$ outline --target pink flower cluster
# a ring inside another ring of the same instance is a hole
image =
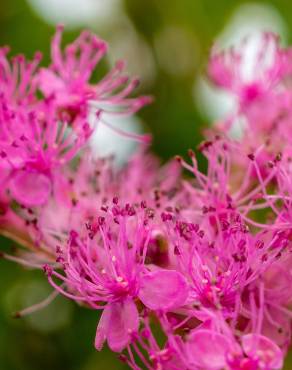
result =
[[[100,351],[105,342],[131,369],[180,370],[280,370],[291,342],[292,304],[292,120],[292,50],[280,48],[278,39],[272,34],[262,34],[253,70],[248,78],[244,72],[245,51],[251,39],[244,40],[240,46],[224,52],[213,50],[209,65],[209,75],[214,84],[236,96],[237,105],[228,117],[208,131],[205,141],[197,148],[207,159],[207,169],[200,170],[195,153],[190,149],[188,161],[179,156],[162,167],[144,144],[123,168],[116,169],[111,158],[93,158],[88,141],[95,127],[88,122],[89,113],[95,112],[98,124],[102,123],[103,113],[132,114],[151,100],[147,97],[129,98],[138,81],[122,74],[123,63],[119,62],[102,80],[94,84],[90,82],[91,73],[106,52],[106,43],[86,31],[62,51],[60,44],[62,31],[59,26],[52,42],[52,65],[46,68],[39,68],[39,53],[29,63],[21,55],[8,62],[6,48],[1,49],[0,154],[1,159],[0,232],[27,247],[13,255],[3,253],[3,257],[32,268],[42,268],[55,292],[46,304],[59,293],[83,306],[101,312],[95,336],[95,348]],[[230,135],[230,128],[244,122],[241,138],[235,140]],[[42,302],[17,314],[29,314],[44,306]]]

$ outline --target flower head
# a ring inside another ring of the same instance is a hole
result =
[[[45,97],[50,97],[54,98],[58,107],[60,114],[67,116],[69,121],[73,121],[80,116],[87,116],[92,107],[97,113],[99,119],[103,112],[110,112],[113,114],[133,114],[152,100],[148,97],[129,98],[129,96],[138,85],[138,79],[135,78],[131,79],[126,75],[123,72],[125,66],[123,61],[118,61],[112,70],[101,80],[97,83],[90,83],[93,72],[100,61],[105,55],[107,51],[107,44],[96,36],[88,31],[83,31],[77,39],[66,47],[62,53],[61,42],[63,27],[58,25],[55,35],[52,40],[51,51],[52,65],[48,68],[42,68],[38,77],[39,86]]]
[[[186,301],[188,294],[188,286],[184,277],[178,271],[159,269],[154,269],[145,265],[146,252],[153,228],[151,219],[143,206],[137,208],[132,205],[119,206],[118,199],[113,199],[114,205],[93,223],[87,225],[89,232],[85,241],[73,230],[67,246],[57,259],[63,266],[65,275],[61,275],[53,270],[48,277],[51,284],[64,295],[85,303],[96,309],[104,309],[97,330],[95,344],[96,348],[100,348],[106,338],[111,349],[118,352],[125,348],[131,341],[131,333],[138,331],[138,310],[135,303],[138,298],[148,309],[168,311],[182,306]],[[66,290],[62,287],[55,284],[53,277],[60,279],[66,286]]]

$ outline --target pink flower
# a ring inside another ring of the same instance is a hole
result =
[[[184,305],[188,296],[188,285],[183,275],[176,271],[146,267],[145,260],[148,245],[152,230],[151,221],[143,207],[138,209],[127,204],[123,207],[119,206],[115,198],[114,205],[104,216],[99,216],[98,221],[90,225],[87,240],[81,240],[77,233],[72,231],[68,246],[60,255],[57,260],[64,266],[64,276],[53,270],[48,276],[49,282],[60,292],[70,298],[86,303],[94,309],[104,309],[97,330],[95,345],[98,350],[101,346],[106,338],[111,349],[118,352],[122,351],[131,341],[132,336],[138,331],[138,311],[135,302],[138,298],[147,308],[154,310],[168,311],[176,309]],[[57,278],[66,284],[66,290],[54,282],[53,277]]]
[[[60,237],[64,244],[71,229],[77,230],[82,237],[88,231],[79,227],[86,222],[92,222],[101,208],[106,210],[111,204],[111,200],[116,197],[123,203],[140,204],[154,214],[155,210],[166,209],[175,211],[176,207],[184,209],[187,202],[186,196],[181,179],[181,166],[174,160],[160,168],[157,158],[150,154],[143,147],[121,168],[115,168],[112,158],[93,159],[91,151],[87,149],[75,165],[63,167],[62,178],[58,177],[58,181],[54,188],[54,195],[37,213],[39,232],[37,236],[42,238],[43,242],[54,251],[56,243],[60,242]],[[155,227],[156,231],[152,233],[147,251],[146,260],[156,260],[161,257],[167,259],[167,250],[161,251],[161,244],[165,238],[161,232],[161,219]]]
[[[11,185],[9,191],[12,196],[16,201],[25,206],[39,206],[46,203],[55,190],[57,179],[62,177],[64,166],[72,160],[86,144],[93,130],[93,125],[88,123],[89,115],[93,108],[99,120],[103,122],[102,113],[112,111],[112,114],[132,114],[150,101],[148,97],[132,98],[128,97],[137,84],[137,79],[130,79],[122,73],[123,65],[120,61],[113,70],[97,84],[91,85],[89,81],[96,66],[107,50],[106,43],[88,32],[83,33],[62,53],[60,46],[62,27],[59,27],[52,43],[52,66],[48,68],[37,69],[41,56],[37,54],[32,62],[28,62],[21,56],[16,57],[10,64],[6,56],[8,48],[1,48],[0,53],[0,151],[3,162],[3,168],[4,178],[9,177]],[[37,96],[39,88],[43,94],[44,98]]]
[[[256,38],[246,38],[236,47],[231,48],[226,52],[218,52],[215,46],[212,52],[209,63],[208,70],[210,78],[219,86],[231,92],[237,96],[242,107],[243,108],[271,94],[274,87],[283,82],[284,77],[291,73],[291,68],[288,62],[290,54],[290,49],[287,50],[280,48],[278,36],[270,33],[266,33],[259,35],[259,46],[256,51],[256,56],[252,56],[252,48]],[[249,66],[252,62],[252,67]]]
[[[233,112],[231,112],[220,126],[223,131],[229,133],[229,129],[233,127],[241,132],[241,146],[252,152],[257,148],[265,146],[262,155],[262,160],[271,161],[274,154],[283,150],[286,146],[290,146],[291,136],[290,120],[291,112],[291,87],[289,81],[291,77],[291,48],[281,48],[278,36],[269,33],[265,33],[254,37],[245,38],[238,46],[222,52],[218,52],[215,47],[211,56],[209,66],[209,75],[215,84],[237,97],[238,102]]]
[[[63,176],[59,171],[66,163],[70,162],[80,149],[86,142],[91,133],[90,127],[85,122],[83,126],[73,130],[69,127],[67,123],[58,121],[55,117],[50,103],[45,103],[36,110],[29,110],[21,112],[9,110],[4,101],[0,107],[0,147],[2,159],[10,173],[10,181],[11,185],[10,189],[12,197],[25,206],[37,206],[46,203],[54,187],[55,176]]]
[[[138,79],[135,78],[131,79],[122,73],[124,68],[124,63],[120,60],[112,70],[101,80],[95,84],[91,84],[90,81],[93,72],[100,61],[105,55],[107,51],[107,46],[105,42],[93,34],[88,31],[84,31],[75,41],[67,46],[63,53],[61,49],[61,39],[63,30],[63,26],[58,26],[52,42],[51,51],[52,65],[48,68],[42,68],[38,78],[39,86],[45,97],[53,97],[56,101],[60,113],[69,117],[69,121],[74,121],[75,117],[87,115],[90,111],[90,107],[94,108],[100,119],[102,112],[110,112],[113,114],[133,114],[152,100],[148,97],[129,98],[129,96],[138,84]]]
[[[158,202],[159,197],[157,189],[152,197],[153,185],[163,183],[163,197],[170,198],[167,192],[171,193],[177,178],[177,168],[168,172],[175,176],[165,179],[162,171],[162,179],[156,178],[157,164],[153,165],[153,160],[143,160],[143,167],[140,160],[133,160],[133,164],[117,176],[114,186],[110,185],[114,170],[109,168],[102,182],[102,191],[97,196],[95,173],[88,174],[93,167],[87,168],[87,174],[79,167],[78,171],[72,171],[71,162],[79,156],[81,148],[85,147],[93,128],[87,123],[88,103],[94,98],[101,98],[102,102],[121,109],[120,113],[127,114],[144,104],[148,98],[136,99],[127,97],[137,83],[136,79],[130,80],[120,73],[121,63],[103,80],[98,85],[90,86],[89,81],[92,71],[106,51],[105,43],[86,31],[62,54],[60,47],[61,29],[58,29],[52,46],[53,64],[49,69],[37,70],[40,54],[37,54],[32,62],[27,62],[22,56],[16,57],[11,64],[7,58],[7,48],[2,48],[0,58],[1,71],[0,138],[1,168],[1,201],[7,210],[14,199],[21,206],[14,209],[16,222],[12,229],[14,234],[29,234],[28,239],[38,245],[37,251],[43,259],[49,249],[49,260],[54,253],[56,236],[66,238],[70,229],[73,216],[77,227],[82,220],[90,218],[95,211],[94,202],[100,207],[106,196],[112,197],[119,192],[119,182],[131,177],[131,185],[124,189],[124,194],[129,194],[133,186],[137,189],[133,194],[133,201],[140,195],[151,194],[149,203]],[[53,203],[54,219],[57,219],[56,214],[60,215],[58,228],[51,228],[48,209]],[[72,176],[81,179],[75,187],[70,182]],[[38,88],[43,89],[44,99],[38,95]],[[93,186],[89,188],[87,180],[90,174]],[[25,230],[13,229],[16,224]],[[108,185],[112,188],[110,196]],[[10,219],[2,223],[6,225]]]
[[[236,211],[249,226],[253,226],[257,228],[271,228],[271,224],[272,220],[276,219],[280,212],[275,205],[276,200],[268,194],[268,189],[276,181],[281,163],[281,154],[271,156],[271,160],[267,161],[263,160],[264,145],[255,149],[251,154],[242,146],[240,142],[216,135],[212,140],[204,141],[199,148],[206,158],[208,162],[207,174],[199,170],[197,161],[194,152],[190,150],[191,165],[180,158],[177,158],[184,168],[189,171],[194,175],[195,179],[194,183],[186,182],[185,187],[194,206],[192,207],[196,218],[191,219],[201,225],[202,214],[208,214],[210,217],[203,217],[203,221],[208,220],[215,226]],[[270,222],[261,224],[256,217],[260,209],[265,209],[270,211],[272,216]],[[284,228],[288,226],[281,223]],[[188,209],[190,215],[190,209]]]
[[[18,317],[44,307],[59,293],[89,308],[102,311],[95,335],[95,349],[101,350],[105,342],[131,368],[161,370],[275,370],[282,367],[284,355],[291,342],[291,312],[292,290],[291,264],[292,216],[291,136],[290,49],[282,50],[272,34],[263,34],[252,74],[246,77],[244,61],[248,40],[228,53],[213,55],[209,68],[214,82],[238,97],[238,109],[225,122],[223,133],[239,118],[244,118],[246,125],[242,138],[236,141],[210,130],[199,149],[207,160],[207,169],[201,170],[193,151],[189,151],[190,162],[179,157],[161,168],[156,158],[149,155],[144,146],[123,168],[117,168],[111,158],[92,159],[92,152],[87,143],[94,127],[88,123],[88,116],[93,110],[99,123],[104,123],[104,113],[131,114],[148,102],[148,98],[129,98],[138,81],[123,75],[123,65],[120,61],[107,76],[96,84],[91,83],[92,73],[106,52],[106,44],[86,30],[62,52],[61,45],[62,28],[58,27],[52,43],[52,66],[38,70],[39,54],[30,63],[19,57],[8,63],[6,47],[0,50],[0,185],[0,232],[22,244],[30,250],[12,255],[1,253],[2,257],[32,268],[43,268],[54,291],[46,300],[18,313]],[[181,167],[191,174],[191,178],[182,176]]]

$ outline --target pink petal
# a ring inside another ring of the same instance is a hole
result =
[[[120,352],[130,343],[131,339],[131,333],[137,331],[139,326],[139,321],[138,312],[135,303],[131,300],[121,302],[117,302],[108,304],[103,313],[98,326],[96,334],[95,343],[95,347],[100,350],[106,338],[108,342],[108,345],[112,351],[116,352]]]
[[[269,307],[269,315],[273,318],[274,322],[277,322],[278,326],[276,326],[272,323],[265,317],[264,318],[262,326],[262,335],[266,337],[271,339],[274,343],[281,347],[286,345],[290,339],[291,328],[290,327],[290,317],[284,315],[281,311],[276,308]],[[283,329],[279,332],[279,327]]]
[[[10,189],[13,197],[20,203],[27,206],[38,206],[43,204],[47,201],[49,196],[51,192],[52,185],[50,179],[46,176],[37,172],[30,172],[22,171],[13,176],[11,180],[11,185]]]
[[[243,349],[247,356],[252,357],[258,358],[265,364],[267,368],[272,369],[281,369],[283,366],[283,353],[279,347],[272,341],[268,338],[262,335],[252,334],[246,334],[241,339]]]
[[[111,310],[108,304],[103,311],[103,312],[101,316],[97,327],[95,339],[95,348],[99,351],[101,350],[103,346],[106,339],[109,328],[110,322]]]
[[[226,367],[226,353],[230,350],[231,346],[230,342],[224,335],[211,331],[212,330],[201,329],[192,332],[186,344],[187,354],[191,362],[204,369],[220,370]]]
[[[182,306],[185,302],[188,296],[188,286],[186,280],[182,274],[176,271],[170,270],[158,270],[153,272],[148,273],[141,278],[141,285],[139,293],[139,297],[144,304],[149,308],[155,310],[159,309],[163,310],[167,310],[175,308]]]
[[[65,82],[54,73],[48,69],[42,68],[39,73],[39,81],[40,89],[46,97],[50,96],[56,93],[56,91],[65,90]]]

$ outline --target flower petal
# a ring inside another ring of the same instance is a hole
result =
[[[141,278],[141,285],[139,293],[139,297],[144,304],[149,308],[155,310],[159,309],[164,310],[168,310],[182,306],[185,302],[188,296],[188,286],[185,277],[180,273],[176,271],[170,270],[159,270],[152,272],[148,273]]]
[[[186,344],[187,354],[191,362],[195,364],[201,368],[210,370],[221,369],[226,367],[226,353],[231,349],[231,344],[229,340],[222,334],[211,331],[212,330],[201,329],[192,332]]]
[[[245,334],[241,339],[243,349],[246,355],[252,358],[255,357],[260,359],[264,363],[267,368],[272,369],[281,369],[283,366],[283,353],[279,347],[271,340],[263,335],[253,334]]]
[[[107,305],[103,311],[98,324],[96,332],[95,341],[95,348],[99,351],[101,350],[107,337],[107,335],[109,328],[110,322],[111,310],[110,305]]]
[[[138,330],[139,322],[138,312],[135,304],[132,300],[128,300],[123,302],[118,302],[109,304],[109,317],[105,319],[109,319],[109,324],[107,332],[107,338],[108,344],[111,350],[115,352],[120,352],[128,345],[131,340],[131,333]]]
[[[47,200],[51,192],[52,185],[50,179],[46,176],[37,172],[30,172],[22,171],[13,176],[11,183],[11,187],[10,187],[12,195],[18,202],[27,206],[36,206],[44,204]]]
[[[38,76],[40,89],[46,97],[53,95],[56,91],[65,90],[66,87],[64,81],[60,78],[54,73],[48,69],[42,68],[39,72]]]

